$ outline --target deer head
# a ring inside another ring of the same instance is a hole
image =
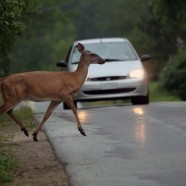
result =
[[[86,50],[85,49],[85,48],[83,44],[79,43],[78,43],[76,47],[77,47],[78,51],[88,60],[85,61],[90,61],[90,64],[104,64],[105,62],[105,60],[98,55],[94,53],[90,52],[92,51]]]

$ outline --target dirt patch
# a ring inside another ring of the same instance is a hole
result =
[[[69,181],[65,171],[63,167],[56,158],[53,152],[50,144],[44,132],[41,131],[38,136],[39,140],[37,143],[33,141],[31,136],[32,132],[29,130],[30,138],[26,137],[19,129],[15,124],[10,126],[6,126],[1,129],[1,133],[7,137],[7,143],[12,145],[12,151],[15,157],[18,162],[18,166],[15,172],[15,177],[14,181],[9,185],[14,186],[69,186]]]

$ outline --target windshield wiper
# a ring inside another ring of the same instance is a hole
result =
[[[77,60],[76,62],[72,62],[71,64],[79,64],[79,62]]]
[[[106,57],[105,62],[109,62],[120,61],[124,61],[121,59],[111,58],[107,58]]]

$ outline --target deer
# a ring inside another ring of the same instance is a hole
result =
[[[88,69],[90,64],[104,64],[105,60],[98,55],[90,51],[85,49],[84,45],[79,42],[76,46],[77,49],[81,54],[79,62],[76,70],[72,72],[63,71],[59,72],[41,71],[35,71],[13,74],[3,78],[0,78],[0,86],[3,102],[0,108],[0,115],[7,113],[10,118],[18,124],[25,135],[29,137],[28,131],[24,125],[14,114],[13,109],[21,102],[25,100],[33,101],[37,102],[50,101],[50,103],[46,111],[42,120],[34,131],[32,135],[34,141],[38,141],[37,137],[39,132],[42,128],[47,119],[51,116],[52,113],[55,109],[61,102],[65,102],[72,111],[75,117],[75,118],[79,132],[84,136],[86,136],[85,132],[81,125],[80,121],[77,114],[77,109],[74,104],[73,97],[77,93],[84,83],[87,77],[88,73]]]

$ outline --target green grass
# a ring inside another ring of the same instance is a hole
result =
[[[30,108],[28,107],[24,107],[26,106],[22,107],[20,107],[17,111],[15,108],[14,113],[20,120],[26,120],[31,118],[32,116],[32,112]],[[0,122],[9,122],[11,121],[7,114],[5,112],[4,115],[3,113],[1,117],[0,115]]]
[[[0,186],[7,186],[9,182],[11,182],[13,178],[13,171],[15,170],[16,166],[16,161],[12,154],[11,150],[11,146],[9,146],[5,145],[4,141],[6,140],[4,136],[1,135],[0,138]]]
[[[16,168],[17,164],[12,152],[11,145],[11,144],[4,143],[7,141],[7,140],[3,133],[0,133],[0,186],[8,186],[13,179],[13,173]],[[36,126],[36,122],[33,119],[33,113],[31,109],[31,108],[25,106],[19,108],[14,111],[15,115],[24,123],[27,128],[32,128]],[[0,116],[0,129],[8,125],[15,125],[9,118],[7,114],[4,114]]]
[[[18,118],[27,126],[25,127],[32,128],[36,126],[36,122],[33,119],[33,113],[31,108],[27,106],[23,106],[18,109],[16,109],[15,108],[14,113],[16,116]],[[13,123],[13,122],[8,116],[5,112],[4,115],[3,113],[0,117],[0,126],[3,126],[8,125]]]
[[[167,92],[160,87],[159,82],[150,82],[149,86],[150,94],[150,102],[159,102],[163,101],[161,102],[176,101],[180,101],[180,100],[177,96],[173,95],[168,92]]]

